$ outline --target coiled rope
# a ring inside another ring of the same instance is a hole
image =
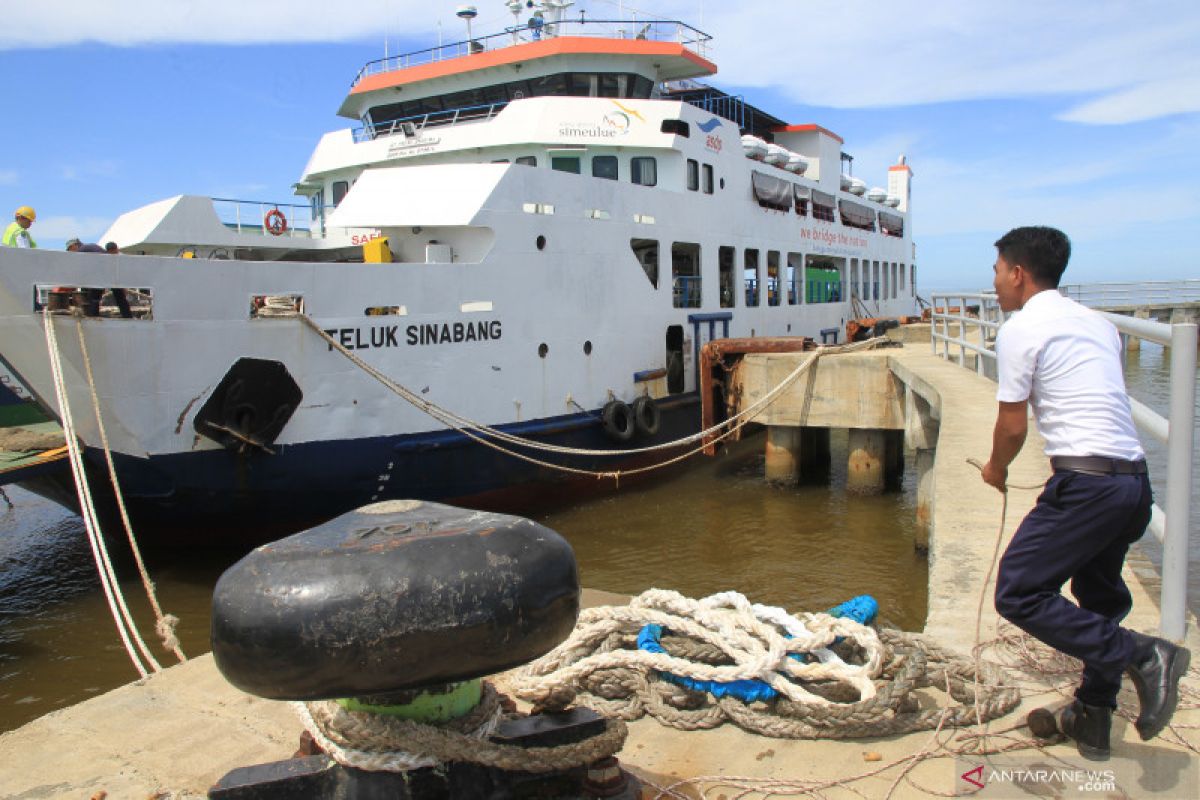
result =
[[[730,721],[751,732],[781,738],[857,738],[967,725],[979,718],[989,720],[1005,714],[1019,703],[1019,695],[990,664],[977,667],[970,660],[948,653],[924,637],[888,629],[876,631],[855,621],[823,614],[787,615],[783,610],[752,606],[745,597],[732,591],[693,601],[674,591],[651,589],[634,598],[628,606],[584,609],[572,635],[555,650],[514,673],[513,694],[544,710],[557,710],[575,702],[607,716],[633,720],[647,714],[664,724],[686,730],[713,728]],[[760,705],[689,691],[661,677],[663,671],[698,680],[761,680],[781,695]],[[930,686],[944,686],[960,706],[920,711],[913,691]],[[675,635],[663,639],[667,654],[635,650],[637,633],[646,624],[662,625]],[[837,653],[852,652],[858,663],[850,663]]]
[[[68,453],[85,528],[107,602],[125,648],[140,676],[145,679],[150,671],[159,672],[162,668],[139,633],[119,585],[101,528],[84,467],[62,368],[61,355],[52,314],[46,310],[43,320],[53,383],[59,407]],[[179,619],[173,615],[163,614],[135,539],[122,496],[101,413],[81,320],[76,319],[78,336],[93,407],[115,495],[128,539],[156,620],[156,632],[162,637],[164,646],[173,652],[182,663],[185,659],[174,631]]]
[[[391,391],[424,413],[479,443],[518,459],[543,467],[577,475],[618,480],[623,475],[632,475],[666,467],[703,452],[707,445],[703,444],[678,456],[646,466],[624,470],[608,471],[584,469],[546,461],[505,447],[497,442],[543,452],[590,457],[623,457],[664,450],[672,450],[711,437],[709,444],[731,436],[778,399],[780,395],[822,356],[873,349],[890,340],[883,337],[850,344],[819,347],[765,395],[730,418],[697,433],[669,442],[637,448],[621,449],[585,449],[560,446],[515,435],[462,416],[424,398],[419,394],[398,383],[359,357],[328,334],[307,314],[297,312],[291,316],[297,317],[327,344]]]

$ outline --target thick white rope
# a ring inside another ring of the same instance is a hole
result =
[[[162,669],[139,635],[125,604],[102,536],[87,481],[62,371],[61,360],[52,313],[44,311],[45,332],[52,376],[66,443],[86,532],[109,608],[127,653],[142,678],[148,677],[148,670],[138,658],[138,649],[155,672]],[[131,638],[137,642],[137,649],[132,645]]]
[[[77,333],[95,417],[109,472],[110,479],[125,532],[140,575],[145,592],[156,619],[156,631],[162,640],[165,648],[173,652],[180,662],[187,661],[175,631],[179,620],[177,616],[164,614],[158,601],[154,585],[149,576],[134,534],[123,497],[104,424],[85,338],[82,318],[76,318]]]
[[[747,598],[733,591],[695,601],[671,590],[651,589],[634,598],[628,606],[584,609],[571,636],[550,653],[521,669],[514,681],[514,693],[534,703],[596,671],[621,667],[662,672],[702,681],[761,680],[792,701],[817,705],[834,705],[833,701],[808,691],[793,680],[837,681],[851,686],[864,701],[877,695],[873,680],[881,673],[885,647],[874,630],[849,619],[813,614],[805,624],[792,620],[797,636],[789,640],[754,611]],[[635,630],[646,624],[657,624],[679,635],[704,642],[721,650],[734,664],[717,666],[665,654],[638,650],[618,650],[586,653],[615,630]],[[790,653],[804,653],[827,648],[837,637],[850,637],[866,652],[866,664],[853,671],[839,659],[805,663],[789,657]]]

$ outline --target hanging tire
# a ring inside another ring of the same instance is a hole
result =
[[[615,399],[610,401],[603,407],[602,414],[603,427],[605,435],[617,442],[628,442],[634,434],[635,424],[633,412],[628,405],[621,401]]]
[[[661,417],[659,408],[652,398],[645,394],[636,398],[630,407],[634,420],[635,429],[640,436],[654,436],[659,432]]]

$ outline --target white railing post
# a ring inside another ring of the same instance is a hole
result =
[[[1161,610],[1161,634],[1168,639],[1181,640],[1185,634],[1188,569],[1188,538],[1194,445],[1195,381],[1197,362],[1197,324],[1173,324],[1171,332],[1169,430],[1167,479],[1166,518],[1163,547]]]

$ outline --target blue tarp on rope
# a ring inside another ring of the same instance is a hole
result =
[[[748,702],[774,699],[779,693],[762,680],[751,679],[726,682],[698,680],[663,672],[661,676],[666,680],[693,691],[706,692],[718,698],[729,696]],[[870,595],[861,595],[853,598],[827,611],[829,615],[840,618],[848,618],[865,625],[872,623],[878,612],[878,602]],[[637,640],[638,649],[654,653],[667,653],[661,644],[662,626],[649,624],[640,630]],[[789,657],[804,660],[802,654],[792,653]]]

